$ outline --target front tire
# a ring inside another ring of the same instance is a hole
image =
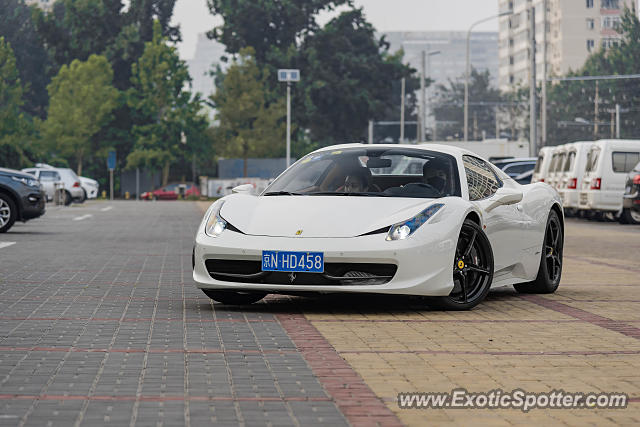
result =
[[[12,199],[8,196],[4,194],[0,193],[0,233],[4,233],[8,231],[14,224],[17,216],[17,211],[16,206]]]
[[[557,289],[561,280],[563,247],[563,231],[559,217],[555,210],[551,210],[547,221],[541,258],[538,274],[536,278],[533,282],[524,283],[513,285],[518,293],[544,294],[554,293]]]
[[[229,291],[222,291],[206,289],[201,290],[210,298],[215,301],[228,305],[247,305],[252,304],[262,299],[266,296],[266,293],[256,292],[250,292],[246,293]]]
[[[434,307],[446,310],[470,310],[484,300],[490,289],[493,277],[494,265],[493,252],[488,238],[480,226],[471,220],[465,220],[462,226],[457,245],[453,268],[453,275],[454,287],[449,296],[441,297],[432,297],[428,299]]]

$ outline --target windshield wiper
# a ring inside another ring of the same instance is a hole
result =
[[[269,192],[262,195],[265,196],[278,196],[283,195],[296,196],[303,195],[302,193],[298,193],[285,191],[276,191],[274,192]]]

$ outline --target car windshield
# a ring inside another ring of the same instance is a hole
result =
[[[377,148],[359,148],[339,149],[310,154],[296,163],[265,190],[263,196],[288,195],[307,195],[316,196],[327,195],[435,198],[449,196],[460,196],[461,194],[456,162],[453,156],[447,154],[425,150],[397,148]]]

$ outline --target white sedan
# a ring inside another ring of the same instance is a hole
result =
[[[561,201],[556,192],[544,183],[521,185],[487,161],[466,150],[440,145],[375,145],[350,144],[323,148],[302,158],[283,173],[261,195],[254,195],[242,185],[233,194],[219,199],[210,206],[197,232],[193,255],[193,276],[198,286],[213,300],[229,304],[246,304],[258,301],[269,293],[289,294],[346,292],[415,295],[429,297],[428,303],[446,309],[459,310],[472,308],[483,300],[492,287],[514,285],[517,291],[527,293],[550,293],[556,291],[561,277],[564,221]]]

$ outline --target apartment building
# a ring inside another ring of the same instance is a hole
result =
[[[508,90],[518,84],[527,85],[529,79],[530,57],[529,39],[530,33],[530,24],[529,15],[531,5],[535,7],[536,65],[536,76],[539,82],[543,75],[543,51],[546,30],[546,44],[547,74],[552,75],[563,75],[582,66],[589,55],[601,48],[607,48],[617,43],[621,37],[616,30],[625,6],[635,9],[635,0],[547,0],[546,29],[543,7],[544,0],[499,0],[499,11],[513,10],[513,14],[499,18],[499,87],[503,90]]]

